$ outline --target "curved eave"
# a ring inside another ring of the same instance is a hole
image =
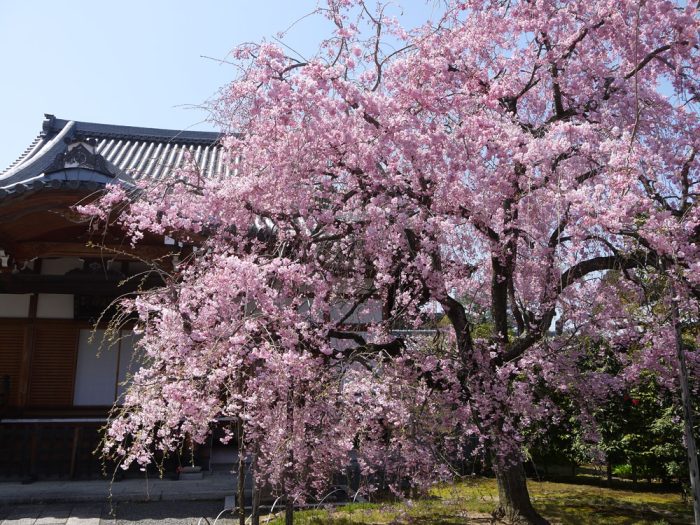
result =
[[[27,158],[23,161],[17,163],[11,168],[4,172],[0,177],[0,187],[7,188],[19,184],[24,184],[40,175],[48,168],[59,153],[65,150],[66,146],[64,140],[72,131],[74,126],[74,122],[70,121],[62,130],[51,139],[47,141]]]
[[[108,184],[122,184],[128,186],[134,186],[134,181],[121,178],[112,178],[98,172],[82,168],[70,168],[46,175],[42,174],[32,179],[5,187],[0,187],[0,200],[10,199],[14,197],[25,196],[41,191],[64,191],[93,192],[102,189]]]

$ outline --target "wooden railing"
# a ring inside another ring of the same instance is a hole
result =
[[[126,472],[115,468],[115,464],[104,464],[100,456],[101,429],[107,421],[105,417],[84,417],[28,418],[0,418],[0,480],[20,480],[29,482],[41,479],[96,479],[106,476],[111,477],[116,472],[117,478],[134,475],[142,475],[139,471],[139,466],[135,464]],[[159,466],[163,466],[163,475],[168,476],[176,476],[178,466],[190,464],[193,451],[185,451],[163,459],[162,454],[155,454],[157,463],[150,468],[155,476],[159,474]],[[195,446],[194,455],[196,464],[208,468],[211,445],[211,439],[205,446]]]
[[[38,479],[83,479],[100,477],[102,470],[101,460],[93,454],[100,442],[99,430],[105,423],[104,419],[94,418],[52,419],[0,419],[0,479],[20,479],[26,481],[32,481]]]

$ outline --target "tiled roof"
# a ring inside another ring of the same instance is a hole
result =
[[[75,188],[85,185],[96,188],[114,179],[131,182],[141,179],[160,179],[168,176],[175,169],[183,166],[186,160],[186,152],[201,170],[204,177],[228,176],[231,171],[219,142],[220,134],[212,132],[181,131],[113,125],[64,120],[47,114],[42,127],[42,131],[17,161],[0,174],[0,197],[45,188],[71,187]],[[84,143],[89,145],[88,156],[98,170],[68,159],[72,144]],[[73,170],[63,166],[61,162],[72,162]]]

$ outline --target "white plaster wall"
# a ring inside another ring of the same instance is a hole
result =
[[[0,317],[9,318],[27,318],[29,314],[29,307],[31,294],[0,294]]]
[[[103,346],[102,338],[105,330],[97,330],[90,342],[91,330],[81,330],[80,335],[75,384],[74,395],[74,406],[108,406],[114,403],[118,356],[118,343],[110,347],[105,343]]]
[[[122,335],[119,357],[119,365],[117,381],[118,381],[117,394],[117,398],[120,400],[131,381],[130,380],[134,373],[141,367],[141,363],[134,351],[135,336],[132,331],[123,330]]]
[[[37,305],[37,318],[68,319],[74,319],[74,296],[71,294],[39,294]]]

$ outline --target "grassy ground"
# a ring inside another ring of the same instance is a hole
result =
[[[609,489],[584,485],[530,481],[529,488],[535,507],[554,524],[569,525],[678,525],[692,523],[692,510],[689,504],[684,504],[677,493],[664,493]],[[433,489],[428,497],[419,500],[399,503],[356,504],[336,509],[306,511],[295,514],[295,525],[347,525],[352,524],[395,525],[412,524],[429,525],[486,524],[491,523],[490,513],[496,505],[497,493],[495,481],[490,479],[477,478],[455,484],[441,486]],[[280,525],[283,521],[270,519],[270,525]]]

